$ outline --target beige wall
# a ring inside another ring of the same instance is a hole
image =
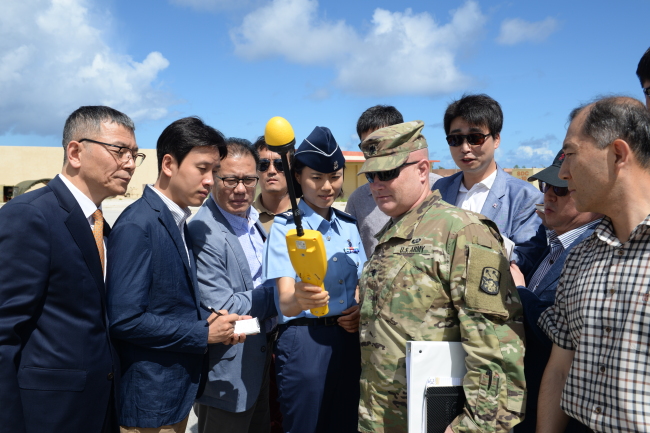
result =
[[[59,147],[0,146],[0,186],[13,186],[22,181],[46,178],[52,178],[61,172],[63,161],[63,149]],[[141,196],[145,184],[154,183],[157,178],[157,161],[155,149],[139,149],[147,157],[140,167],[137,167],[126,194],[131,198],[137,198]],[[357,187],[367,183],[365,176],[356,176],[363,162],[347,162],[343,188],[347,198]]]
[[[0,186],[13,186],[22,181],[46,178],[52,178],[61,172],[63,161],[63,149],[59,147],[2,146],[1,146],[0,147]],[[137,198],[142,194],[143,184],[152,183],[157,179],[157,162],[155,149],[141,149],[140,151],[146,155],[145,161],[136,170],[131,180],[127,193],[130,197]]]
[[[542,168],[514,168],[512,169],[503,169],[507,172],[513,176],[528,182],[528,178],[544,169]],[[537,181],[532,181],[530,182],[533,186],[537,187]]]
[[[345,195],[344,200],[346,200],[353,191],[360,186],[368,182],[364,175],[357,176],[357,174],[364,162],[346,162],[346,167],[345,171],[344,178],[343,190]]]
[[[1,146],[0,147],[0,186],[13,186],[22,181],[53,177],[61,172],[63,157],[63,150],[59,147]],[[155,149],[140,149],[147,157],[141,166],[137,167],[126,194],[131,198],[139,198],[142,194],[143,186],[148,183],[154,183],[157,178],[157,161]],[[346,164],[346,169],[343,186],[346,198],[357,188],[367,182],[365,176],[356,176],[363,162],[348,162]],[[539,168],[533,169],[505,169],[514,176],[526,180],[528,176],[543,170]],[[433,172],[446,176],[452,174],[452,170],[432,170]],[[2,188],[0,188],[0,201],[2,201]]]

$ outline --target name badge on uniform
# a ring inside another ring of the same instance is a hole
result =
[[[350,240],[347,240],[349,246],[344,248],[344,253],[347,254],[352,254],[359,253],[359,248],[357,247],[358,248],[353,247],[353,246]]]
[[[411,240],[410,244],[402,246],[398,246],[393,249],[393,254],[405,254],[410,255],[429,254],[433,252],[433,246],[426,243],[421,245],[422,238],[418,237]]]

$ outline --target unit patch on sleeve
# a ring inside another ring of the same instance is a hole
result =
[[[500,273],[497,269],[490,267],[484,267],[482,272],[482,276],[480,285],[480,289],[487,294],[495,296],[499,293],[499,289]]]

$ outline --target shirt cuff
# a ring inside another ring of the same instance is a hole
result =
[[[552,306],[543,311],[537,322],[537,324],[541,330],[545,333],[554,344],[566,350],[575,350],[575,348],[569,334],[558,327],[553,306]]]

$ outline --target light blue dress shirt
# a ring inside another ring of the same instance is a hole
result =
[[[254,287],[257,288],[262,284],[261,273],[262,275],[262,257],[264,246],[264,240],[256,225],[259,218],[259,213],[254,207],[250,207],[245,218],[232,214],[222,209],[215,200],[213,196],[211,196],[218,209],[231,226],[235,233],[246,256],[250,269]]]
[[[353,218],[349,215],[332,211],[330,222],[325,220],[308,206],[305,201],[301,200],[297,207],[302,211],[302,223],[304,229],[318,230],[322,234],[327,253],[328,265],[327,271],[324,281],[325,287],[330,296],[328,316],[340,315],[342,311],[357,304],[354,295],[366,258],[360,236]],[[286,243],[286,235],[288,231],[295,228],[291,212],[276,216],[265,245],[262,276],[262,280],[272,280],[282,277],[290,277],[300,281],[291,264]],[[312,318],[317,318],[307,310],[294,317],[283,316],[279,307],[278,291],[276,287],[275,300],[278,313],[279,322],[284,323],[295,318],[303,317]]]

